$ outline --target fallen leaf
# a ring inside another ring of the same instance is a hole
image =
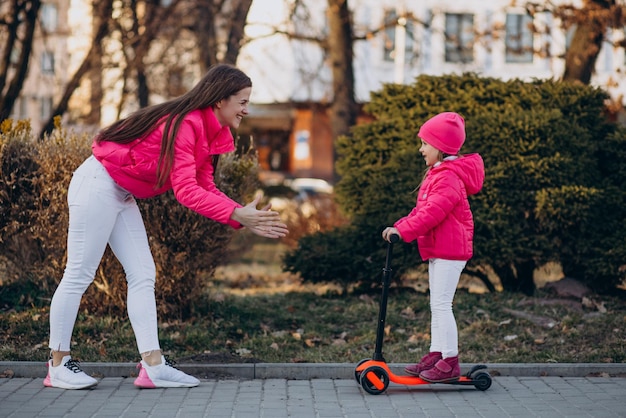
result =
[[[422,333],[419,333],[411,335],[407,341],[409,343],[417,343],[421,341],[428,340],[430,339],[430,335],[428,334]]]
[[[359,296],[359,300],[370,303],[374,303],[374,299],[370,296],[364,294]]]
[[[403,318],[410,319],[415,319],[416,317],[414,310],[410,307],[408,307],[403,310],[402,310],[400,314]]]
[[[244,348],[240,348],[235,350],[235,353],[241,356],[245,356],[251,354],[251,351],[248,349]]]

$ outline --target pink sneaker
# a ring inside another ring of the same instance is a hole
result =
[[[437,361],[433,368],[420,373],[419,377],[426,381],[433,383],[444,383],[457,381],[460,377],[460,368],[458,360],[458,356],[442,359]]]
[[[48,362],[48,372],[46,377],[43,382],[44,386],[66,389],[83,389],[90,388],[96,385],[98,381],[84,372],[81,369],[78,361],[72,359],[70,355],[62,357],[61,365],[54,367],[52,365],[52,358]]]
[[[434,367],[437,361],[441,360],[442,356],[442,352],[431,352],[424,356],[423,356],[418,364],[408,366],[404,369],[407,373],[415,376],[419,376],[422,371],[428,370]]]
[[[154,366],[149,366],[143,359],[137,366],[139,372],[138,377],[134,380],[134,385],[140,388],[169,388],[194,387],[199,385],[200,381],[194,377],[187,374],[175,368],[169,359],[161,356],[161,364]]]

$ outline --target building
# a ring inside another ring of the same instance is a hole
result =
[[[559,20],[548,11],[527,14],[524,1],[498,0],[418,0],[348,0],[353,13],[354,34],[358,39],[354,44],[354,65],[356,98],[359,103],[367,103],[370,92],[379,90],[385,83],[410,83],[420,74],[440,75],[450,73],[473,72],[486,76],[506,79],[559,78],[564,70],[563,56],[573,30],[564,31]],[[333,140],[328,122],[328,108],[332,100],[331,75],[321,48],[314,43],[292,39],[275,31],[296,32],[303,36],[318,36],[327,32],[326,1],[306,0],[306,7],[291,15],[286,0],[253,0],[245,35],[252,40],[243,46],[237,63],[252,79],[254,84],[249,117],[244,120],[239,134],[253,142],[258,151],[260,164],[266,173],[298,177],[314,177],[333,180]],[[62,95],[63,88],[89,46],[91,27],[89,6],[87,0],[44,0],[41,10],[41,22],[27,80],[12,116],[17,119],[29,118],[36,133],[49,116],[53,103]],[[609,31],[597,62],[592,83],[606,89],[619,103],[626,92],[626,52],[612,44],[624,38],[624,29]],[[109,124],[118,111],[105,103],[102,107],[102,124]],[[74,94],[74,110],[87,107],[80,91]],[[359,120],[366,120],[368,115],[362,114]],[[558,5],[566,0],[552,1]]]
[[[352,10],[355,36],[365,38],[354,43],[354,63],[356,98],[361,104],[368,101],[370,92],[379,90],[384,83],[410,83],[420,74],[439,75],[452,73],[473,72],[486,76],[505,79],[560,78],[564,70],[564,55],[574,28],[564,31],[559,20],[549,12],[537,12],[532,18],[525,8],[526,1],[494,0],[468,0],[461,2],[454,0],[348,0]],[[307,1],[307,14],[298,21],[288,21],[288,12],[281,0],[255,0],[248,18],[247,36],[257,39],[242,48],[238,63],[254,80],[252,115],[247,126],[263,138],[258,145],[269,148],[259,156],[262,166],[273,171],[272,156],[280,153],[284,165],[277,168],[295,176],[310,176],[332,179],[332,168],[325,163],[332,154],[333,142],[326,122],[325,105],[332,100],[330,73],[320,48],[309,42],[290,40],[284,35],[271,33],[274,27],[297,32],[302,35],[326,33],[326,2]],[[592,83],[608,90],[615,99],[621,102],[626,92],[626,55],[624,49],[611,44],[624,38],[624,30],[609,31],[597,61]],[[268,131],[265,124],[256,124],[256,112],[260,115],[272,115],[278,123]],[[365,36],[368,32],[385,27],[374,36]]]

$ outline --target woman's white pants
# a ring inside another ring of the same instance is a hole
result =
[[[462,271],[466,264],[466,261],[449,260],[441,259],[429,259],[429,281],[431,316],[431,352],[441,352],[443,358],[453,357],[458,355],[458,331],[452,307],[454,297],[460,277]]]
[[[108,244],[124,268],[127,282],[127,305],[128,315],[133,328],[140,353],[159,349],[155,295],[155,285],[156,269],[150,249],[144,224],[134,197],[116,184],[95,157],[91,156],[75,171],[68,190],[69,220],[67,247],[67,262],[62,279],[52,298],[50,313],[50,348],[56,351],[70,351],[70,342],[82,296],[94,279],[96,272]]]

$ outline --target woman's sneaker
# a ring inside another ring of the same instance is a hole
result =
[[[143,360],[138,364],[139,374],[135,380],[134,385],[140,388],[161,388],[192,387],[198,386],[200,381],[194,377],[187,374],[173,367],[173,363],[168,359],[161,355],[161,364],[154,366],[150,366]]]
[[[83,372],[79,365],[78,361],[72,359],[70,355],[68,355],[63,357],[60,365],[55,367],[52,366],[52,360],[48,360],[48,372],[46,377],[43,382],[44,386],[66,389],[85,389],[95,386],[98,382],[97,380]]]

